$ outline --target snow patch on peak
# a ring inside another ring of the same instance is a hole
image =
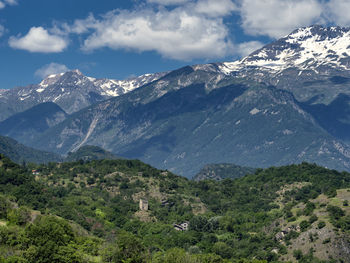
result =
[[[88,80],[92,82],[96,81],[96,78],[91,77],[87,77]]]
[[[260,112],[262,111],[256,108],[255,108],[251,110],[250,113],[251,115],[255,115],[259,113]]]
[[[100,88],[101,90],[101,94],[103,95],[115,97],[129,92],[140,87],[158,79],[165,75],[167,73],[158,73],[154,74],[145,74],[137,77],[131,78],[124,80],[102,79],[98,79],[93,81],[93,82],[95,86]]]
[[[49,85],[52,85],[58,81],[60,77],[61,77],[65,74],[64,73],[61,73],[57,74],[52,74],[48,76],[43,80],[39,83],[39,89],[35,90],[39,93],[43,92]]]
[[[70,71],[79,75],[82,75],[83,77],[83,73],[78,69],[73,69],[75,70]]]

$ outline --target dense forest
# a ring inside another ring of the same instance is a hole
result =
[[[211,263],[230,262],[237,263],[288,262],[350,262],[350,228],[350,174],[327,169],[308,163],[257,170],[253,173],[237,179],[193,181],[175,175],[167,171],[158,170],[137,160],[100,160],[53,163],[42,165],[29,164],[19,165],[0,154],[0,262],[144,262]],[[147,203],[147,207],[139,207],[140,199]]]

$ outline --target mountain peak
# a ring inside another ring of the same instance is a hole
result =
[[[350,28],[342,27],[338,26],[326,27],[319,25],[314,25],[312,26],[304,27],[294,30],[294,31],[285,37],[290,38],[296,38],[300,40],[302,39],[309,38],[313,36],[318,36],[319,41],[321,41],[327,39],[336,38],[342,36],[350,31]]]
[[[231,74],[232,72],[241,70],[248,67],[257,67],[274,72],[278,72],[288,68],[296,68],[302,70],[316,70],[322,66],[346,70],[350,70],[350,28],[334,27],[325,27],[317,25],[313,26],[300,28],[294,31],[290,34],[272,43],[265,46],[239,61],[228,63],[223,63],[221,70],[227,74]]]
[[[70,71],[79,75],[83,75],[83,74],[79,69],[73,69],[75,70]]]

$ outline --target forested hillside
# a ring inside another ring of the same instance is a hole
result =
[[[196,181],[204,180],[209,179],[217,180],[219,181],[227,178],[232,179],[242,177],[248,174],[255,173],[256,169],[256,168],[249,167],[245,167],[233,164],[228,163],[225,163],[221,164],[209,164],[203,167],[198,174],[197,174],[192,178]]]
[[[118,157],[111,153],[112,152],[107,151],[100,147],[91,145],[84,145],[78,149],[74,152],[69,152],[67,157],[65,159],[67,162],[83,160],[86,161],[96,160],[107,159],[118,159]]]
[[[327,169],[306,163],[276,168],[259,169],[253,174],[233,180],[195,182],[168,172],[158,170],[137,160],[106,160],[21,166],[0,155],[0,262],[190,262],[297,262],[349,262],[350,198],[350,174]],[[149,205],[141,210],[139,206],[140,199]],[[188,222],[188,229],[178,227]]]

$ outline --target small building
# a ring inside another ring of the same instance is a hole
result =
[[[184,222],[180,224],[173,224],[175,230],[180,231],[188,231],[189,229],[189,222]]]
[[[32,174],[35,175],[39,175],[39,171],[37,170],[32,170]]]
[[[185,222],[179,225],[182,227],[183,231],[188,231],[189,227],[189,222]]]
[[[148,204],[148,200],[144,199],[140,199],[139,206],[140,210],[143,211],[148,211],[149,207]]]

